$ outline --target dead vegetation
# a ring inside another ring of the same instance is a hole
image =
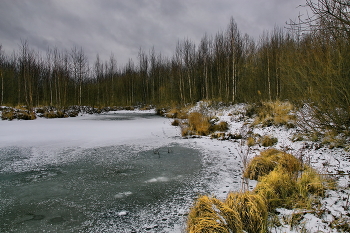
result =
[[[268,127],[273,125],[278,126],[285,126],[288,128],[295,128],[295,122],[296,118],[294,112],[294,107],[289,101],[283,102],[278,100],[274,102],[263,102],[249,106],[246,111],[247,116],[251,117],[256,116],[252,124],[253,126],[260,125],[264,127]]]
[[[323,196],[328,185],[328,181],[322,177],[312,168],[303,164],[292,155],[275,149],[268,149],[250,161],[244,173],[244,177],[257,180],[259,181],[255,189],[252,191],[229,193],[225,201],[221,201],[211,197],[205,196],[200,197],[190,211],[188,218],[188,225],[187,230],[192,233],[203,232],[267,232],[269,226],[280,223],[278,219],[273,218],[275,209],[278,208],[294,208],[311,209],[319,196]],[[268,217],[269,213],[273,217]]]
[[[14,119],[25,120],[32,120],[36,119],[36,113],[35,115],[34,111],[28,110],[24,108],[6,108],[2,110],[1,119],[4,120],[8,120],[10,121]]]

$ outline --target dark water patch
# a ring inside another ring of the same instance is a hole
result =
[[[145,113],[131,112],[127,112],[119,113],[121,112],[117,112],[113,113],[109,113],[101,114],[95,117],[90,118],[87,120],[110,121],[123,121],[128,120],[143,119],[148,119],[157,118],[161,117],[159,116],[154,113]]]
[[[141,233],[146,226],[151,226],[158,231],[164,230],[179,221],[185,215],[179,210],[194,197],[193,188],[197,185],[201,168],[200,152],[196,150],[174,144],[167,147],[143,151],[136,153],[135,149],[129,146],[103,147],[82,150],[77,161],[55,165],[38,165],[41,168],[23,172],[12,172],[0,173],[0,198],[10,203],[0,208],[0,232],[35,232],[39,231],[54,232],[58,230],[64,232],[102,232],[106,229],[114,229],[114,233],[121,229],[134,229]]]

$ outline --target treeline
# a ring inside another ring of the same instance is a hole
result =
[[[326,19],[320,17],[312,22],[318,27],[308,27],[308,31],[302,30],[302,24],[291,24],[293,31],[277,28],[270,32],[266,32],[256,41],[248,35],[242,35],[232,17],[226,30],[219,32],[214,36],[204,35],[198,45],[188,39],[178,42],[173,57],[166,57],[152,49],[148,53],[140,49],[137,62],[130,59],[125,66],[119,68],[113,55],[108,61],[101,61],[98,56],[92,65],[88,60],[82,48],[74,48],[69,51],[61,51],[50,48],[44,56],[29,48],[27,42],[23,41],[19,50],[8,56],[0,49],[0,67],[1,89],[0,104],[12,106],[25,105],[30,108],[34,106],[49,106],[64,107],[72,105],[86,105],[98,107],[140,105],[138,104],[155,105],[186,104],[205,99],[221,101],[226,103],[253,102],[265,100],[276,100],[305,101],[318,105],[320,112],[327,109],[339,113],[339,108],[348,118],[350,90],[350,52],[349,35],[346,24],[343,31],[331,25],[324,23]]]

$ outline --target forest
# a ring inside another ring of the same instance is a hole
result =
[[[285,28],[278,28],[264,33],[256,40],[246,34],[242,34],[233,17],[229,22],[226,30],[218,32],[214,35],[204,35],[198,45],[189,39],[179,40],[172,56],[167,58],[152,48],[147,52],[140,48],[137,61],[129,60],[127,64],[121,67],[117,66],[117,60],[112,54],[108,61],[102,61],[97,54],[95,62],[90,64],[82,48],[76,47],[61,52],[56,48],[49,48],[44,55],[31,49],[26,40],[21,42],[19,49],[11,54],[7,54],[0,48],[0,106],[26,106],[29,111],[38,106],[53,106],[64,109],[70,106],[85,106],[100,107],[148,105],[157,106],[183,105],[203,100],[213,100],[228,104],[241,103],[256,103],[262,101],[287,100],[296,104],[308,103],[315,111],[327,115],[327,123],[345,127],[350,126],[350,36],[350,19],[349,14],[350,2],[342,0],[320,0],[316,2],[307,0],[305,7],[312,11],[312,16],[304,18],[299,17],[298,22],[290,21]]]

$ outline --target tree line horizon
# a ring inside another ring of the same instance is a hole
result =
[[[263,101],[284,100],[313,103],[332,110],[342,109],[349,114],[350,41],[349,24],[316,10],[329,6],[316,5],[311,1],[307,0],[308,6],[317,17],[296,23],[291,22],[288,29],[275,27],[272,31],[263,33],[258,40],[240,32],[235,20],[231,18],[225,31],[219,31],[213,36],[205,34],[197,45],[188,38],[178,42],[173,55],[166,57],[152,49],[147,53],[140,48],[136,62],[131,59],[121,68],[112,54],[108,61],[101,61],[98,55],[91,66],[82,48],[75,47],[68,51],[60,51],[56,48],[49,49],[44,56],[31,49],[26,41],[22,41],[19,50],[10,55],[5,54],[0,46],[0,68],[1,88],[0,105],[16,106],[23,105],[28,107],[43,106],[67,107],[72,105],[101,107],[143,105],[163,106],[168,105],[182,105],[203,100],[213,100],[228,103],[247,103]],[[346,12],[349,8],[349,4],[342,0],[319,0],[320,3],[346,4]],[[340,10],[345,9],[342,4]],[[338,5],[332,5],[335,9]]]

